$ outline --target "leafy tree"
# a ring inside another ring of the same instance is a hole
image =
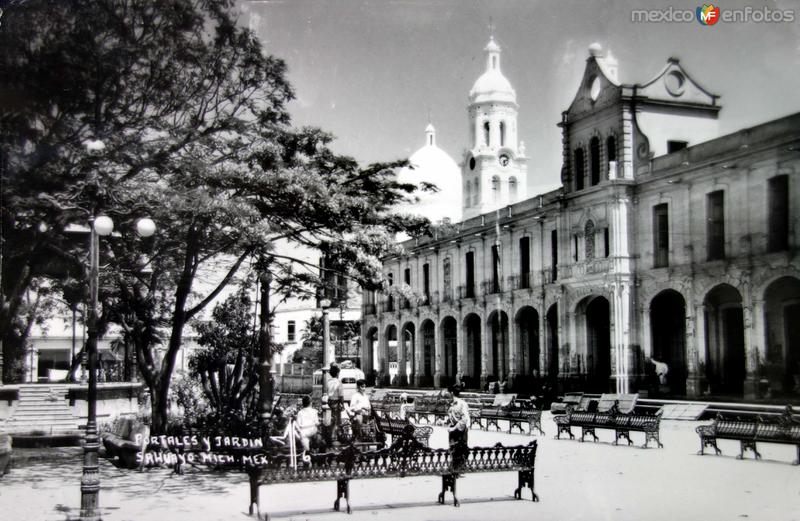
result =
[[[22,299],[38,277],[62,278],[66,273],[85,281],[85,250],[65,229],[102,212],[114,218],[120,236],[101,239],[101,322],[121,325],[152,398],[153,431],[164,431],[170,384],[186,323],[198,317],[245,268],[255,265],[272,273],[274,288],[286,294],[311,297],[320,280],[316,265],[274,246],[278,243],[324,250],[340,261],[329,268],[373,287],[380,283],[380,257],[397,251],[391,240],[394,232],[423,233],[428,222],[390,212],[392,205],[407,199],[415,187],[397,183],[392,171],[401,162],[360,167],[354,159],[335,155],[328,147],[332,136],[313,128],[291,128],[285,104],[293,98],[284,61],[265,54],[256,36],[237,26],[233,0],[170,0],[164,3],[123,0],[28,1],[6,10],[0,32],[0,98],[8,100],[0,114],[2,185],[2,299],[0,337],[8,338],[23,312]],[[140,239],[130,232],[137,218],[151,216],[159,228],[155,239]],[[99,136],[106,143],[102,155],[86,154],[84,143]]]
[[[251,397],[258,381],[257,364],[257,346],[258,334],[252,327],[252,318],[253,304],[245,287],[222,302],[215,306],[210,321],[199,321],[193,325],[199,336],[197,341],[201,348],[193,353],[189,360],[190,375],[200,381],[206,399],[213,409],[217,411],[241,412],[243,403]]]
[[[316,367],[322,367],[324,358],[322,346],[323,342],[323,323],[321,315],[314,315],[306,321],[301,339],[301,347],[293,353],[293,362],[299,363],[304,360],[310,362]],[[357,358],[360,339],[360,321],[343,321],[331,320],[329,324],[330,340],[334,346],[337,360],[344,358]]]

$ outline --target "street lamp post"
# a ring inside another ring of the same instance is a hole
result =
[[[90,298],[87,322],[87,334],[86,349],[88,360],[87,420],[84,447],[83,471],[81,479],[81,509],[80,520],[85,521],[100,521],[99,494],[100,484],[98,454],[99,446],[96,417],[97,401],[97,330],[99,271],[99,236],[109,236],[113,230],[113,222],[107,215],[89,218],[90,236],[90,245],[89,260],[90,264],[89,279]],[[155,231],[155,225],[151,219],[145,218],[137,221],[137,232],[142,237],[150,237]]]
[[[89,281],[90,298],[87,329],[88,380],[88,409],[84,448],[83,472],[81,480],[81,520],[86,521],[94,521],[100,519],[98,508],[100,482],[98,456],[99,443],[96,420],[97,384],[96,366],[97,360],[97,314],[99,263],[99,235],[107,236],[113,231],[113,222],[109,217],[102,216],[89,218],[90,234],[90,245],[89,260],[90,264]]]

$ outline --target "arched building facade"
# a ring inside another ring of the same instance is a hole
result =
[[[400,274],[411,273],[409,288],[418,297],[406,306],[388,306],[393,299],[381,292],[365,292],[364,335],[374,340],[363,352],[363,366],[387,374],[388,331],[414,326],[413,362],[404,382],[413,385],[443,387],[462,377],[470,387],[482,387],[491,377],[506,381],[516,390],[547,382],[560,390],[634,392],[645,389],[670,396],[752,398],[759,396],[800,396],[800,113],[719,137],[717,131],[718,97],[703,89],[673,57],[656,77],[643,84],[622,84],[617,79],[617,62],[593,45],[575,98],[559,122],[563,141],[562,188],[474,215],[453,226],[439,227],[435,235],[404,241],[405,255],[384,259],[383,271],[400,281]],[[489,140],[516,138],[516,122],[512,133],[489,126]],[[476,140],[482,135],[470,112]]]

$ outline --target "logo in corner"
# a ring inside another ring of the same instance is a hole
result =
[[[719,20],[720,16],[720,8],[716,7],[712,4],[705,4],[701,7],[696,7],[696,20],[702,25],[707,26],[716,24]]]

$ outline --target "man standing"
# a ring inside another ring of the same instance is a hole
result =
[[[362,438],[364,433],[364,426],[368,419],[371,412],[371,404],[366,394],[366,381],[360,378],[356,383],[356,391],[351,398],[349,407],[345,407],[352,422],[354,438],[358,439]]]
[[[338,431],[341,423],[341,416],[343,408],[343,390],[341,382],[338,378],[339,372],[339,367],[335,365],[330,365],[329,376],[326,389],[328,400],[328,404],[331,410],[331,443],[337,442]]]

